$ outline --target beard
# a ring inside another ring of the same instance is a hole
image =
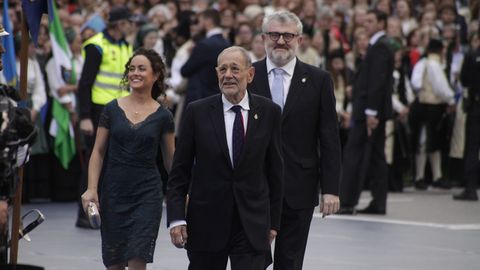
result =
[[[267,51],[268,58],[276,65],[280,67],[285,65],[295,57],[295,52],[291,48],[287,48],[286,47],[284,51],[279,50],[275,50],[275,48],[268,48]]]

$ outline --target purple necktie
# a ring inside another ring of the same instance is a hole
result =
[[[238,165],[239,159],[243,149],[245,137],[244,129],[243,118],[241,110],[241,106],[237,105],[236,105],[231,108],[231,110],[236,113],[235,114],[235,119],[233,124],[232,141],[232,146],[233,150],[232,152],[233,166],[235,167]]]

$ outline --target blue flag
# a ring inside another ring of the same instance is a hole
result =
[[[44,13],[48,13],[48,8],[46,0],[22,0],[22,4],[23,14],[26,19],[32,41],[34,42],[35,46],[38,46],[38,35],[40,27],[41,18]]]
[[[2,42],[3,47],[5,48],[5,52],[2,57],[3,66],[3,73],[6,81],[9,86],[17,87],[18,79],[16,68],[16,61],[14,45],[14,38],[10,21],[8,14],[8,1],[4,0],[3,7],[3,15],[2,13],[4,30],[11,34],[3,37]]]

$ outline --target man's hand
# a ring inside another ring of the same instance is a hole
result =
[[[379,123],[379,122],[378,118],[374,116],[368,115],[367,118],[367,135],[370,137],[374,129],[376,129]]]
[[[171,241],[175,247],[176,246],[178,248],[183,248],[187,242],[188,235],[187,234],[187,226],[185,225],[181,225],[171,228],[170,231]]]
[[[336,213],[339,210],[340,206],[340,201],[338,196],[330,194],[323,194],[321,198],[320,207],[320,211],[323,215],[322,217]]]
[[[0,200],[0,229],[6,228],[7,223],[8,219],[8,205],[6,201]],[[1,233],[4,231],[0,232]]]
[[[271,228],[269,236],[269,240],[270,246],[277,235],[277,231],[272,229]]]
[[[94,129],[93,124],[91,119],[87,118],[86,119],[82,119],[80,122],[80,130],[86,135],[92,136],[94,132]]]

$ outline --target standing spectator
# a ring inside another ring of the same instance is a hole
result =
[[[126,64],[122,82],[124,88],[130,88],[133,94],[109,102],[100,116],[95,144],[90,159],[88,173],[88,188],[82,196],[83,207],[86,212],[90,203],[94,203],[100,211],[102,219],[101,229],[103,262],[107,269],[124,269],[126,265],[135,270],[146,269],[146,263],[152,263],[160,222],[163,202],[162,183],[159,167],[163,167],[170,172],[174,149],[173,118],[170,112],[156,101],[164,86],[165,68],[160,56],[154,50],[138,49]],[[162,155],[164,164],[157,164],[157,155]]]
[[[96,128],[102,111],[105,105],[114,99],[129,95],[128,91],[120,87],[124,67],[132,53],[132,47],[125,40],[126,33],[129,33],[131,24],[130,20],[131,16],[128,9],[122,7],[110,9],[107,27],[103,32],[98,33],[89,39],[84,44],[84,49],[85,61],[79,85],[80,131],[85,134],[86,152],[85,157],[88,161],[95,139]],[[76,227],[89,228],[90,226],[82,208],[80,203]],[[86,190],[87,173],[85,169],[80,184],[80,192],[82,193]]]
[[[196,43],[192,50],[190,57],[180,70],[183,77],[188,78],[187,92],[186,95],[185,106],[191,102],[220,92],[215,72],[216,58],[222,50],[229,46],[229,42],[222,37],[222,30],[220,27],[220,17],[218,11],[211,9],[207,9],[198,15],[199,25],[202,30],[206,31],[206,37]]]
[[[480,56],[480,47],[474,47],[465,57],[461,71],[461,75],[460,78],[463,85],[468,88],[468,97],[466,101],[466,111],[467,115],[466,134],[464,158],[464,166],[465,188],[462,193],[453,196],[453,198],[457,200],[478,201],[477,189],[480,176],[480,164],[479,160],[480,140]]]
[[[403,31],[403,36],[406,36],[410,34],[410,32],[418,26],[418,24],[416,20],[412,15],[411,1],[409,0],[397,0],[396,5],[396,14],[401,23],[402,33]]]
[[[387,14],[376,9],[368,11],[364,27],[370,38],[369,47],[360,67],[353,86],[352,113],[352,125],[344,152],[343,158],[344,170],[341,189],[341,201],[342,205],[341,214],[355,214],[354,208],[358,203],[361,192],[368,174],[370,181],[372,200],[366,208],[358,211],[359,213],[374,214],[386,214],[386,205],[388,185],[388,172],[385,156],[385,123],[392,115],[392,96],[394,61],[394,56],[385,32],[387,21]]]
[[[443,47],[442,41],[433,38],[429,43],[427,49],[427,57],[418,62],[413,69],[411,82],[416,94],[418,103],[412,113],[412,133],[414,148],[416,152],[415,162],[416,166],[415,187],[420,190],[424,190],[429,187],[424,177],[426,163],[428,154],[431,170],[432,170],[433,186],[441,188],[450,188],[450,184],[442,177],[441,160],[442,137],[446,134],[441,134],[439,128],[447,108],[447,104],[451,106],[455,105],[454,93],[449,84],[448,80],[442,67],[441,58]]]
[[[262,60],[265,56],[265,51],[262,38],[262,34],[260,32],[253,37],[251,47],[251,51],[249,51],[250,57],[251,55],[252,62],[254,62]]]
[[[186,248],[190,263],[188,269],[193,270],[217,270],[226,269],[227,259],[230,258],[232,270],[262,270],[270,264],[266,255],[280,227],[280,220],[283,190],[283,162],[281,154],[281,113],[280,108],[268,99],[247,92],[247,84],[252,80],[254,73],[247,51],[240,47],[230,47],[221,52],[218,57],[217,75],[222,93],[189,104],[185,111],[172,169],[168,184],[167,219],[172,243],[179,248]],[[189,193],[189,201],[186,207],[186,197]]]
[[[315,206],[319,204],[319,191],[321,190],[320,210],[324,216],[335,213],[339,207],[338,193],[341,164],[339,135],[332,80],[329,74],[318,68],[304,63],[295,57],[302,40],[302,23],[295,14],[286,11],[274,12],[265,18],[263,24],[263,37],[267,58],[254,64],[256,75],[248,89],[254,93],[270,98],[282,107],[282,146],[285,165],[285,195],[283,203],[281,226],[275,245],[274,269],[301,269],[304,257],[310,225]]]

